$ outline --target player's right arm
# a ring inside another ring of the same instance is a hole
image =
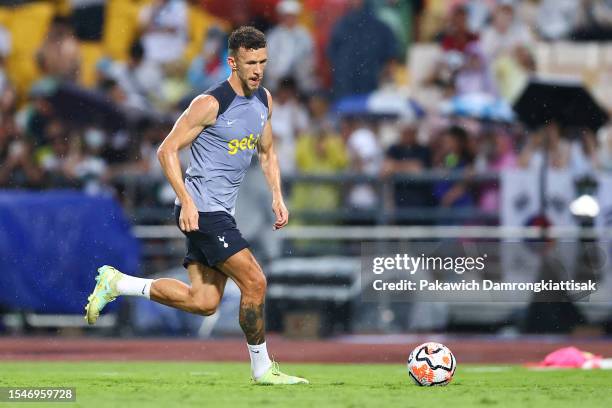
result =
[[[174,190],[181,204],[181,213],[179,219],[179,227],[186,232],[198,230],[198,220],[199,216],[196,205],[186,189],[180,164],[178,151],[189,145],[201,132],[204,128],[215,123],[219,107],[218,101],[210,95],[200,95],[193,100],[188,108],[184,111],[158,149],[157,155],[164,173]]]

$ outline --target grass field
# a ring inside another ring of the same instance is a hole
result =
[[[522,407],[612,407],[612,371],[530,371],[520,367],[459,365],[453,383],[446,387],[423,388],[412,385],[402,365],[303,365],[285,364],[280,367],[288,372],[302,375],[310,379],[312,385],[273,387],[251,385],[248,377],[249,369],[247,364],[229,363],[169,363],[141,362],[119,363],[87,362],[69,363],[12,362],[0,364],[0,387],[53,386],[77,387],[77,402],[68,405],[87,407],[185,407],[189,406],[210,407],[338,407]],[[20,404],[15,406],[59,406],[63,404]],[[8,405],[0,402],[0,407]]]

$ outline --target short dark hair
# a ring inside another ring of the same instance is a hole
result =
[[[262,32],[255,28],[250,26],[242,26],[232,32],[229,37],[228,42],[228,47],[231,53],[235,55],[239,48],[252,49],[258,49],[266,47],[266,41],[265,36]]]

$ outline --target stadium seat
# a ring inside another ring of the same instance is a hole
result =
[[[552,45],[552,63],[556,66],[567,67],[580,69],[581,68],[587,68],[592,69],[596,68],[599,61],[599,46],[595,43],[583,43],[559,42]]]
[[[68,17],[69,17],[72,12],[72,0],[57,0],[55,1],[56,5],[56,13],[61,16]]]
[[[200,52],[206,37],[207,32],[210,27],[216,25],[226,32],[230,28],[229,23],[212,16],[199,6],[190,4],[188,11],[188,44],[184,56],[186,61],[192,61]]]
[[[612,69],[612,43],[605,43],[601,45],[600,46],[600,65],[602,69],[604,69],[608,70]]]
[[[9,9],[3,9],[0,13],[0,20],[11,33],[12,43],[12,51],[7,61],[7,70],[12,81],[15,85],[19,93],[23,94],[39,75],[35,60],[35,56],[47,33],[49,26],[54,14],[54,9],[51,4],[43,2],[36,2]]]
[[[137,35],[138,31],[138,14],[140,6],[140,2],[132,0],[110,0],[107,5],[103,35],[103,51],[110,57],[114,59],[123,61],[127,60],[130,47]]]
[[[607,110],[612,114],[612,44],[608,43],[603,43],[599,45],[599,56],[597,82],[592,86],[592,91],[599,102],[602,103]]]
[[[595,43],[581,43],[559,42],[551,45],[550,65],[547,68],[547,73],[573,76],[581,78],[589,85],[593,85],[597,75],[599,59],[599,46]]]
[[[11,9],[3,7],[0,7],[0,24],[6,27],[7,27],[10,20],[11,14]]]

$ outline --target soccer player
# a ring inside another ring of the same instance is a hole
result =
[[[89,324],[94,324],[105,305],[120,295],[143,296],[159,303],[189,312],[208,316],[215,312],[222,297],[228,277],[235,281],[241,292],[239,323],[246,337],[251,363],[252,379],[259,384],[290,384],[309,383],[305,379],[284,374],[268,356],[264,334],[264,304],[266,288],[266,278],[237,227],[233,217],[238,190],[254,154],[257,150],[262,169],[272,193],[272,209],[276,218],[273,228],[280,229],[288,223],[289,214],[282,197],[279,171],[270,122],[273,109],[271,95],[261,84],[267,59],[265,34],[251,27],[241,27],[231,33],[228,41],[229,49],[228,63],[232,71],[228,79],[195,98],[179,118],[170,132],[158,149],[158,157],[165,173],[177,196],[175,214],[177,224],[186,236],[187,250],[184,263],[190,277],[191,287],[175,279],[143,279],[124,274],[109,265],[98,269],[97,283],[86,307],[86,318]],[[190,164],[183,181],[178,151],[190,145]]]

